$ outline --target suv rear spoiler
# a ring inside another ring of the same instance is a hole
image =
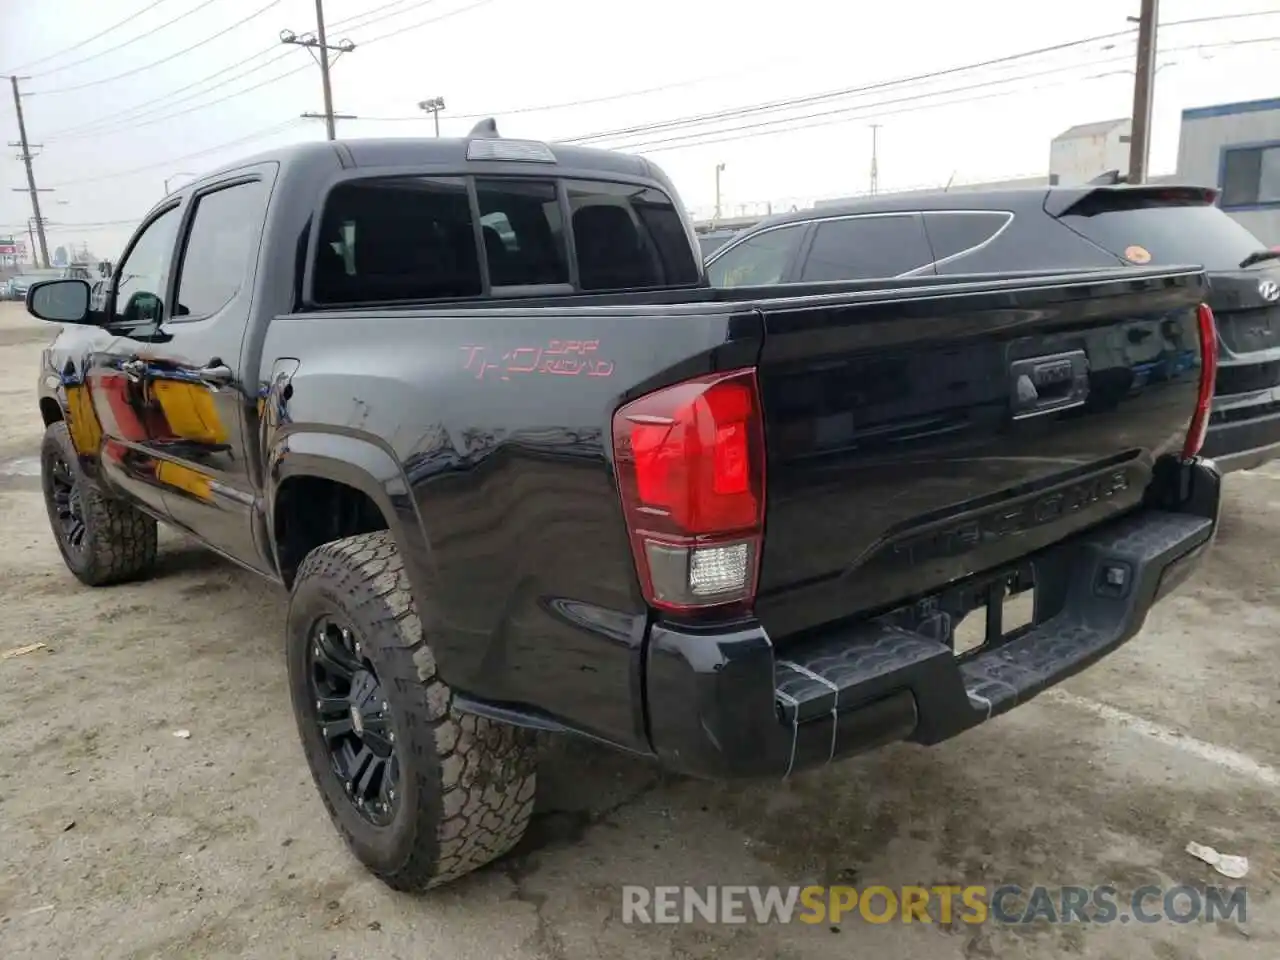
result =
[[[1077,187],[1055,188],[1048,191],[1044,204],[1045,212],[1056,219],[1069,214],[1087,215],[1106,211],[1157,206],[1187,206],[1212,205],[1217,199],[1219,192],[1216,188],[1190,185],[1108,184],[1087,183]]]

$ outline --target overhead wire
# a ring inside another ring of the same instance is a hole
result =
[[[111,180],[131,176],[135,174],[165,167],[179,162],[204,156],[235,146],[278,133],[301,122],[299,118],[290,118],[232,140],[174,157],[168,157],[163,160],[130,169],[113,171],[86,177],[54,183],[50,187],[62,187]]]
[[[291,52],[274,47],[260,51],[204,77],[162,95],[122,109],[116,113],[92,121],[52,132],[43,138],[45,142],[57,142],[61,140],[101,136],[111,127],[119,123],[134,125],[152,114],[166,111],[170,108],[186,101],[215,92],[215,88],[195,90],[183,96],[174,96],[196,87],[201,87],[221,76],[264,56],[269,57],[261,63],[219,81],[218,86],[222,87],[258,72],[287,58]]]
[[[429,19],[375,36],[364,38],[356,37],[355,42],[362,47],[427,26],[479,8],[493,2],[493,0],[476,0],[473,3],[438,15]]]
[[[411,12],[417,8],[435,2],[435,0],[391,0],[393,1],[346,18],[327,23],[326,32],[331,33],[335,30],[345,30],[352,29],[405,13]],[[393,7],[406,7],[406,9],[379,18],[373,15]],[[365,21],[358,24],[353,21]]]
[[[66,64],[41,72],[37,76],[42,78],[51,74],[64,71],[92,61],[149,38],[161,31],[201,11],[219,0],[204,0],[204,1],[163,23],[158,25],[143,33],[117,44]]]
[[[7,71],[8,74],[15,74],[21,71],[56,58],[81,48],[125,25],[133,23],[137,18],[144,15],[169,0],[154,0],[149,4],[125,19],[112,24],[97,33],[63,49],[17,66]]]
[[[1112,76],[1131,74],[1132,70],[1113,70],[1106,73],[1066,78],[1057,82],[1009,90],[885,111],[877,109],[887,105],[930,97],[945,96],[1008,81],[992,81],[959,88],[931,92],[893,100],[851,105],[817,113],[785,117],[727,128],[688,133],[671,137],[614,145],[616,149],[628,151],[646,149],[650,152],[662,152],[747,139],[848,122],[892,116],[1006,96]],[[1168,49],[1165,53],[1280,42],[1280,35],[1214,44],[1204,44]],[[1128,57],[1117,57],[1082,65],[1066,66],[1009,79],[1020,80],[1078,69],[1128,61]],[[784,127],[780,126],[810,119],[819,121]],[[853,113],[858,116],[844,116]]]
[[[63,139],[81,139],[106,135],[114,122],[128,124],[128,129],[165,121],[219,104],[287,78],[308,69],[312,64],[304,64],[244,89],[226,94],[208,102],[170,113],[167,108],[214,91],[210,90],[195,91],[173,101],[173,95],[203,84],[263,56],[268,56],[275,48],[268,48],[198,80],[118,112],[110,117],[56,131],[44,138],[48,143]],[[289,57],[289,51],[278,51],[278,55],[246,70],[220,81],[220,85],[234,82]],[[467,11],[492,0],[480,0],[480,2],[403,28],[394,33],[403,33]],[[406,10],[376,18],[363,25],[381,21],[408,11]],[[382,8],[366,11],[365,16]],[[373,40],[385,39],[388,33]],[[419,6],[426,5],[420,0],[416,0]]]
[[[464,114],[447,114],[450,120],[467,120],[560,110],[603,103],[682,88],[719,79],[723,79],[758,70],[759,64],[755,63],[745,68],[600,96],[548,103],[477,111]],[[918,76],[922,79],[978,68],[988,63],[997,64],[1072,48],[1090,43],[1136,35],[1136,28],[1127,29],[1067,42],[990,61],[971,64]],[[1216,22],[1280,15],[1280,10],[1270,10],[1205,16],[1173,21],[1161,25],[1161,29],[1180,27]],[[422,122],[424,114],[398,116],[366,116],[358,119],[371,122]],[[919,78],[908,77],[871,85],[872,88],[909,83]],[[586,135],[568,142],[575,142],[593,135]],[[842,91],[832,91],[827,96],[834,96]]]
[[[252,13],[217,32],[191,45],[174,52],[159,60],[139,66],[115,75],[64,87],[31,91],[28,96],[62,94],[98,86],[141,73],[183,56],[220,38],[269,11],[280,4],[282,0],[270,0],[267,4]]]
[[[744,116],[817,103],[912,83],[936,79],[970,71],[1011,63],[1092,44],[1134,35],[1136,31],[1131,28],[1071,41],[1067,41],[1017,53],[900,78],[804,96],[783,98],[772,101],[685,117],[642,124],[563,139],[565,143],[579,143],[615,137],[630,133],[657,131],[725,119],[734,119]],[[1280,10],[1273,10],[1195,18],[1171,22],[1163,26],[1169,28],[1252,17],[1280,15]]]

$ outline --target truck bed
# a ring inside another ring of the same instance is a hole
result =
[[[479,700],[546,712],[549,723],[575,702],[575,726],[613,742],[642,748],[646,738],[634,667],[653,616],[641,597],[613,471],[610,419],[621,404],[661,387],[710,371],[757,367],[765,421],[768,490],[759,595],[752,614],[781,648],[817,627],[893,608],[958,579],[996,568],[1139,506],[1158,457],[1180,448],[1196,403],[1199,365],[1195,309],[1204,296],[1203,274],[1193,267],[912,279],[778,289],[682,290],[500,302],[313,311],[278,317],[257,349],[268,385],[276,358],[305,357],[273,401],[281,413],[267,435],[267,460],[277,472],[371,437],[375,469],[403,472],[385,479],[403,522],[420,526],[422,542],[405,557],[421,590],[422,617],[442,669],[452,686]],[[1019,399],[1019,377],[1045,377],[1037,400]]]

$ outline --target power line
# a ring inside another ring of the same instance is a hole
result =
[[[752,66],[722,73],[707,75],[690,79],[590,98],[559,102],[477,112],[468,114],[451,114],[452,120],[473,120],[499,116],[505,116],[552,111],[582,106],[593,105],[678,89],[712,81],[758,72],[759,63]],[[422,121],[422,116],[366,117],[360,119],[383,122]]]
[[[69,63],[44,71],[36,76],[44,77],[54,73],[61,72],[92,61],[146,39],[163,30],[197,13],[218,0],[206,0],[202,3],[155,27],[150,30],[110,47]]]
[[[169,158],[131,169],[110,172],[60,183],[54,186],[66,186],[97,182],[131,176],[138,173],[169,166],[173,164],[213,153],[279,132],[298,123],[297,117],[271,125],[230,141],[178,156]]]
[[[909,85],[985,68],[1033,58],[1131,34],[1131,30],[1066,42],[1019,53],[906,77],[797,97],[792,97],[662,121],[658,121],[568,138],[562,142],[580,143],[676,129],[688,126],[733,119],[795,107],[821,103],[837,99]]]
[[[436,0],[393,0],[393,1],[344,19],[337,20],[329,24],[330,28],[338,28],[353,29],[409,12],[419,7],[428,5]],[[374,17],[373,15],[393,7],[402,7],[408,5],[407,9],[381,17]],[[358,24],[353,21],[365,21]]]
[[[288,71],[268,78],[250,86],[224,95],[204,103],[199,103],[175,112],[140,120],[125,120],[129,125],[126,132],[131,132],[138,128],[164,122],[226,102],[310,69],[312,65],[304,63]],[[100,130],[62,139],[81,139],[88,136],[105,136],[107,131]],[[202,90],[201,95],[212,92]]]
[[[992,82],[920,94],[895,100],[852,105],[818,113],[781,118],[717,130],[697,131],[662,139],[627,144],[618,149],[633,150],[657,147],[649,152],[663,152],[779,134],[870,118],[889,117],[925,110],[1014,95],[1123,74],[1131,74],[1132,70],[1113,70],[1104,73],[1068,78],[1052,83],[1001,91],[935,103],[924,103],[913,107],[869,113],[861,113],[894,103],[930,97],[945,96],[977,87],[989,86]],[[1257,43],[1280,42],[1280,35],[1214,44],[1195,45],[1169,49],[1166,53],[1226,47],[1237,47]],[[1088,66],[1101,66],[1109,63],[1128,62],[1130,57],[1123,56],[1081,65],[1066,66],[1009,79],[1021,80]],[[784,128],[778,125],[814,118],[828,118]],[[758,132],[740,133],[745,130],[754,130]],[[857,116],[846,116],[852,113],[861,114]]]
[[[432,18],[369,38],[359,40],[362,46],[373,43],[436,23],[454,16],[471,11],[494,1],[492,0],[477,0],[469,5],[444,13]]]
[[[67,223],[42,217],[44,224],[59,230],[101,228],[116,226],[135,225],[141,220],[141,214],[137,217],[127,219],[104,221],[73,223]],[[4,230],[18,230],[26,228],[27,224],[6,224],[0,226]]]
[[[79,49],[127,24],[131,23],[141,16],[159,6],[168,0],[152,0],[154,1],[122,21],[115,23],[101,31],[64,49],[18,66],[13,68],[10,72],[15,73]]]
[[[54,132],[44,139],[48,142],[56,142],[63,139],[78,139],[88,136],[102,136],[108,128],[118,123],[132,123],[158,111],[163,111],[174,105],[213,92],[212,90],[197,90],[184,96],[174,98],[176,94],[201,86],[256,59],[272,53],[278,55],[256,66],[221,81],[220,86],[236,81],[259,71],[287,57],[288,53],[272,46],[204,77],[162,95],[122,109],[116,113]]]
[[[192,51],[222,37],[279,5],[282,0],[271,0],[267,4],[253,13],[196,43],[175,52],[161,59],[109,77],[70,86],[46,90],[34,91],[32,95],[61,94],[97,86],[108,83],[149,70],[183,56]]]
[[[932,80],[978,69],[1002,65],[1092,44],[1134,35],[1135,29],[1124,30],[1057,44],[968,64],[891,80],[799,97],[793,97],[670,120],[641,124],[630,127],[567,138],[562,142],[575,143],[614,138],[632,134],[645,134],[751,115],[834,100],[839,98]],[[1280,11],[1222,15],[1172,22],[1164,26],[1172,28],[1214,21],[1278,15]]]
[[[209,75],[163,95],[125,109],[119,114],[136,113],[131,117],[117,115],[62,129],[45,138],[51,141],[103,136],[110,133],[109,127],[117,121],[129,124],[129,129],[165,121],[216,105],[285,79],[308,69],[305,64],[246,88],[176,112],[147,117],[147,115],[179,103],[214,91],[210,90],[196,91],[171,103],[164,103],[175,94],[203,84],[271,52],[276,48],[268,48]],[[241,73],[224,79],[220,85],[233,82],[283,60],[289,56],[287,52]],[[404,31],[413,30],[470,8],[463,8],[440,17],[406,27]],[[368,23],[379,22],[388,17],[380,17]],[[368,16],[380,7],[361,16]]]
[[[451,114],[452,120],[469,120],[553,111],[593,105],[673,90],[759,71],[760,63],[754,63],[748,67],[725,72],[705,75],[686,80],[635,89],[594,97],[522,106],[482,110],[464,114]],[[1278,15],[1280,11],[1262,11],[1192,18],[1162,24],[1162,29],[1220,21]],[[370,122],[422,122],[422,115],[399,116],[366,116],[359,119]],[[1133,28],[1113,33],[1071,42],[1066,47],[1135,34]],[[904,84],[911,82],[913,77],[889,82],[890,84]],[[975,69],[978,65],[972,64],[955,70]],[[1032,51],[1027,54],[1015,55],[1021,57],[1033,55],[1041,51]]]

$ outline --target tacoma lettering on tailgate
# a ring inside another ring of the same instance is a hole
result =
[[[1124,469],[1115,471],[1014,504],[997,508],[959,523],[917,536],[893,545],[892,551],[897,555],[907,554],[914,563],[964,554],[981,543],[987,543],[1045,524],[1111,498],[1129,488],[1129,479]]]

